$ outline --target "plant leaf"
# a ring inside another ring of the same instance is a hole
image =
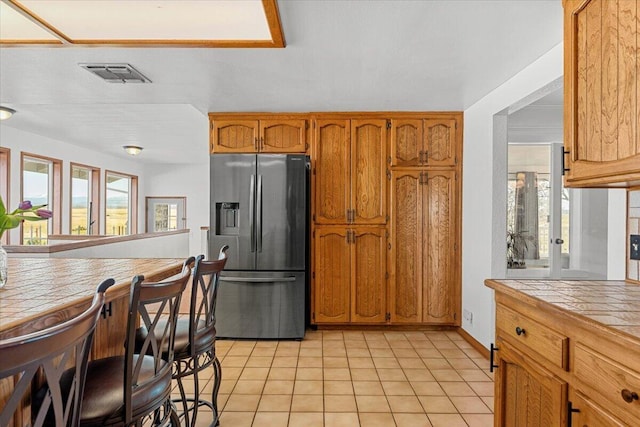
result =
[[[6,213],[6,207],[5,207],[3,199],[0,196],[0,216],[4,216]]]

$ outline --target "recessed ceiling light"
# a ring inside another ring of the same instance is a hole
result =
[[[11,118],[14,113],[16,113],[16,111],[10,108],[6,107],[0,106],[0,120],[5,120]]]
[[[132,145],[126,145],[122,148],[130,155],[135,156],[139,154],[143,149],[143,147]]]

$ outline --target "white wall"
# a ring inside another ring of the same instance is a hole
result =
[[[199,161],[198,163],[187,165],[157,165],[149,166],[144,170],[147,178],[144,190],[146,196],[153,197],[169,196],[174,197],[186,197],[186,224],[190,231],[189,242],[190,240],[189,250],[191,255],[195,256],[202,253],[200,226],[209,226],[209,201],[210,197],[209,190],[209,166],[206,137],[203,140],[204,154],[207,158],[206,162]]]
[[[486,278],[504,278],[506,273],[504,258],[504,229],[498,225],[504,224],[506,205],[504,194],[494,191],[494,177],[507,173],[505,135],[494,135],[494,130],[499,129],[494,118],[498,113],[504,114],[505,109],[563,76],[563,47],[562,42],[465,111],[463,181],[462,243],[462,307],[473,314],[471,323],[463,317],[463,329],[488,348],[494,339],[495,323],[493,291],[483,285]],[[624,278],[624,233],[626,220],[624,190],[608,190],[608,222],[607,279],[619,280]]]
[[[488,348],[494,337],[494,313],[493,292],[484,285],[484,280],[491,277],[502,278],[504,273],[493,271],[492,266],[492,241],[496,233],[504,234],[504,230],[494,230],[493,217],[495,211],[507,209],[502,202],[494,203],[493,179],[494,169],[506,171],[506,164],[494,164],[494,150],[493,143],[494,115],[563,75],[563,45],[559,44],[526,68],[466,110],[464,114],[464,136],[462,238],[462,308],[473,313],[472,325],[463,318],[462,328]]]
[[[10,170],[10,187],[9,194],[10,200],[6,201],[7,209],[13,210],[20,203],[21,191],[20,185],[21,181],[21,152],[39,155],[62,160],[62,183],[62,218],[70,218],[70,162],[84,164],[101,169],[100,185],[100,224],[103,232],[104,227],[105,195],[105,184],[104,175],[107,170],[138,176],[139,192],[142,209],[138,209],[138,232],[144,232],[144,190],[145,180],[142,165],[134,160],[126,157],[111,156],[102,153],[98,155],[94,151],[53,139],[15,129],[6,125],[0,125],[0,146],[11,149]],[[9,231],[12,243],[16,244],[20,241],[19,228]],[[70,224],[68,220],[63,220],[62,227],[62,234],[69,234]]]

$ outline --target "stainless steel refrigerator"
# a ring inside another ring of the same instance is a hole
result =
[[[211,210],[209,253],[213,259],[224,244],[229,245],[228,260],[220,279],[216,307],[216,320],[217,338],[277,339],[281,338],[300,339],[304,337],[305,327],[307,268],[308,201],[309,159],[304,155],[264,154],[216,154],[211,156],[210,170]]]

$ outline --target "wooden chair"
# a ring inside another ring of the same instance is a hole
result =
[[[125,355],[96,360],[89,363],[80,420],[80,426],[127,426],[132,425],[179,426],[180,422],[170,398],[174,343],[178,311],[182,294],[190,277],[191,268],[187,264],[178,278],[158,282],[145,282],[142,275],[134,277],[131,287]],[[142,326],[147,332],[146,337],[138,342],[139,346],[136,352],[137,330]]]
[[[186,426],[195,426],[199,406],[207,406],[212,410],[213,414],[212,426],[218,425],[218,415],[217,398],[222,374],[221,365],[215,353],[216,332],[215,327],[215,309],[218,286],[219,276],[226,263],[229,246],[225,245],[220,250],[218,260],[204,261],[204,255],[198,256],[195,263],[192,285],[189,318],[179,318],[176,334],[173,377],[177,382],[181,397],[182,409],[180,416],[184,418]],[[199,373],[210,366],[214,366],[214,383],[211,401],[201,399],[199,391]],[[194,377],[194,397],[188,397],[182,381],[186,377]]]
[[[33,333],[0,341],[0,379],[14,377],[14,389],[3,404],[0,414],[0,426],[5,427],[10,425],[12,419],[21,425],[39,426],[48,425],[59,427],[74,427],[78,425],[85,383],[88,359],[95,329],[104,301],[104,293],[114,283],[114,279],[107,279],[99,285],[90,307],[81,314],[67,321]],[[23,400],[31,394],[31,386],[39,384],[45,384],[33,394],[31,405],[31,414],[22,413],[19,409],[23,407]]]

